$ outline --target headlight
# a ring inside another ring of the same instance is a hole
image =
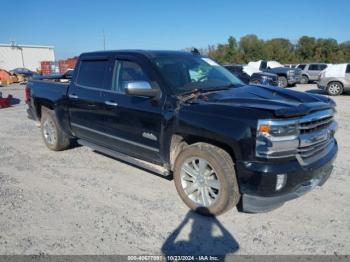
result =
[[[297,125],[294,123],[288,123],[282,124],[284,123],[276,124],[263,124],[263,123],[259,125],[259,132],[264,133],[262,134],[269,135],[278,137],[289,136],[297,135],[299,134],[299,130]]]
[[[299,145],[299,137],[298,139],[299,131],[297,121],[291,120],[259,120],[257,128],[256,147],[256,156],[260,157],[269,158],[282,158],[294,156],[297,152],[297,149]]]

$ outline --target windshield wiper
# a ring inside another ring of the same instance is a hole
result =
[[[178,94],[182,97],[182,101],[186,102],[187,101],[205,93],[215,92],[218,91],[227,90],[236,85],[232,84],[229,84],[229,85],[222,86],[214,88],[198,88],[185,92]]]
[[[178,95],[184,96],[194,94],[200,94],[205,93],[218,91],[227,90],[236,85],[232,84],[228,84],[230,85],[226,85],[213,88],[197,88],[184,92],[183,92]]]

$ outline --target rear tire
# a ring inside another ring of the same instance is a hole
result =
[[[332,96],[336,96],[342,94],[343,92],[343,85],[339,82],[331,82],[329,83],[328,84],[326,90],[328,94],[328,95]]]
[[[288,86],[288,82],[286,77],[284,76],[278,76],[278,86],[284,88],[286,88]]]
[[[300,81],[301,84],[308,84],[309,83],[309,79],[306,75],[302,75]]]
[[[70,147],[70,139],[68,135],[63,131],[59,124],[53,111],[45,107],[42,107],[41,124],[41,131],[43,139],[45,143],[48,148],[54,151],[59,151],[64,150]]]
[[[188,207],[203,215],[219,215],[236,206],[240,199],[240,195],[233,161],[230,155],[224,150],[216,146],[205,143],[196,143],[187,147],[180,153],[175,162],[174,171],[174,180],[177,191],[182,199]]]

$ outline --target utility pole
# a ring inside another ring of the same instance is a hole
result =
[[[18,49],[21,51],[22,63],[23,68],[25,68],[24,58],[23,53],[23,48],[18,46]]]
[[[25,68],[24,57],[23,52],[23,48],[21,46],[17,45],[15,40],[11,39],[10,38],[11,47],[14,48],[18,49],[21,53],[22,65],[23,68]]]

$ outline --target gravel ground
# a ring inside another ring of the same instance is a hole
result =
[[[62,152],[53,152],[47,149],[41,139],[40,131],[33,121],[27,120],[23,98],[23,86],[14,85],[6,88],[0,87],[4,95],[10,93],[20,100],[19,104],[7,109],[0,109],[0,254],[180,254],[184,249],[188,253],[199,254],[350,254],[350,126],[349,96],[335,97],[338,112],[337,117],[340,128],[337,133],[340,150],[335,165],[335,171],[325,185],[300,198],[287,203],[279,209],[263,214],[246,214],[232,210],[217,218],[205,218],[188,211],[178,196],[172,181],[163,178],[94,152],[85,147],[78,147]],[[319,92],[314,85],[304,85],[293,89],[309,92]]]

